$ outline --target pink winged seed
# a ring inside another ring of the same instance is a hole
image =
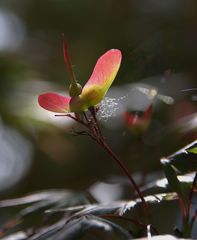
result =
[[[81,94],[84,99],[89,102],[88,105],[95,105],[99,103],[104,97],[106,93],[111,85],[119,69],[122,57],[121,51],[117,49],[111,49],[101,56],[98,60],[95,66],[92,74],[90,78],[84,87]]]
[[[105,95],[112,83],[119,69],[121,61],[122,56],[120,50],[115,49],[111,49],[101,56],[98,60],[95,66],[92,74],[90,78],[83,88],[82,92],[79,96],[73,97],[65,97],[55,93],[45,93],[40,95],[38,99],[39,105],[45,109],[49,111],[58,113],[75,112],[81,112],[86,110],[90,107],[97,105],[103,99]]]
[[[65,97],[55,93],[43,93],[45,94],[41,94],[38,99],[39,105],[43,108],[49,111],[59,113],[63,113],[70,112],[70,103],[69,105],[71,98],[69,97]]]

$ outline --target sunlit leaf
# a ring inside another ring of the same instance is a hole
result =
[[[73,193],[71,191],[61,190],[49,190],[47,191],[43,191],[29,194],[23,197],[12,199],[4,200],[0,201],[0,205],[1,209],[3,207],[17,206],[21,205],[30,204],[37,202],[49,200],[52,201],[56,201],[62,199],[67,199],[71,197]]]
[[[157,179],[149,183],[143,187],[143,191],[145,194],[149,193],[156,194],[160,192],[169,192],[170,190],[170,189],[167,178],[160,178],[162,179]],[[184,192],[185,191],[191,189],[195,175],[195,173],[188,173],[190,174],[181,175],[177,175],[178,180],[180,185]]]
[[[52,209],[47,211],[50,212],[58,212],[73,213],[68,220],[69,221],[73,220],[73,219],[88,215],[95,215],[112,214],[117,213],[115,214],[123,215],[128,211],[132,210],[133,209],[137,206],[142,204],[141,200],[139,199],[135,199],[137,200],[125,201],[120,201],[108,203],[96,204],[91,204],[72,207],[61,209]],[[177,194],[173,193],[160,193],[162,194],[157,194],[153,195],[145,196],[145,200],[150,204],[154,204],[159,203],[162,201],[167,201],[176,200],[177,198]]]

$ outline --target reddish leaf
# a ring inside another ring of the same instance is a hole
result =
[[[65,97],[55,93],[44,93],[39,96],[38,101],[40,106],[49,111],[55,112],[58,113],[62,113],[69,112],[70,110],[70,102],[71,98],[69,97]]]
[[[115,49],[111,49],[101,56],[98,60],[95,66],[92,74],[90,78],[86,84],[85,85],[82,91],[82,98],[86,101],[89,106],[93,106],[97,104],[103,99],[105,95],[112,83],[114,79],[115,78],[120,66],[122,56],[120,50]]]

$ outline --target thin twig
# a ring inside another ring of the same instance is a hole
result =
[[[103,139],[102,130],[101,132],[100,126],[96,117],[96,113],[94,107],[90,107],[92,108],[89,108],[89,112],[90,111],[95,123],[96,128],[100,138]]]
[[[94,126],[94,124],[92,124],[92,121],[88,119],[88,118],[85,112],[83,112],[84,117],[89,127],[89,129],[95,137],[98,135],[98,131],[97,130]]]
[[[150,209],[149,208],[148,205],[145,200],[142,193],[141,192],[138,187],[127,168],[123,163],[118,157],[111,149],[106,143],[103,139],[102,141],[97,141],[106,151],[116,162],[123,171],[130,181],[134,189],[138,194],[138,195],[140,198],[146,210]]]
[[[179,194],[178,194],[178,198],[181,211],[183,222],[186,223],[186,211],[184,201],[182,198],[182,197],[179,196]]]

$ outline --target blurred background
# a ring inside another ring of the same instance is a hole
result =
[[[72,132],[80,129],[75,123],[63,117],[56,117],[38,106],[37,99],[39,94],[49,91],[56,91],[66,95],[70,81],[63,61],[62,42],[62,32],[66,36],[73,65],[78,80],[82,85],[87,81],[99,56],[111,48],[117,48],[122,51],[123,59],[120,70],[106,98],[102,104],[99,116],[104,134],[109,144],[126,164],[133,173],[150,173],[161,172],[160,158],[168,155],[196,139],[197,121],[196,109],[197,93],[196,87],[197,65],[197,2],[193,0],[188,1],[180,0],[128,0],[122,1],[116,0],[84,1],[62,0],[0,0],[0,198],[16,197],[30,192],[44,189],[63,188],[84,191],[91,188],[94,183],[107,180],[113,176],[122,175],[122,173],[105,152],[90,139],[84,136],[73,136]],[[139,114],[139,121],[137,125],[130,120],[136,110]]]

